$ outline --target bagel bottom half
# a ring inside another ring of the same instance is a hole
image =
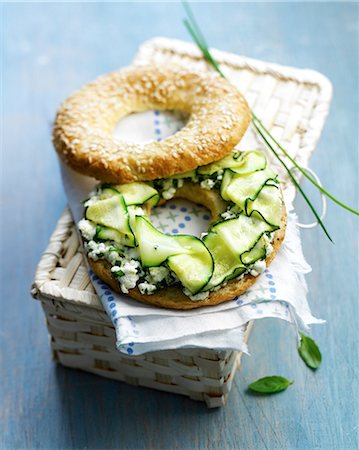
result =
[[[187,310],[207,306],[213,306],[228,301],[232,300],[242,294],[256,282],[258,277],[254,277],[248,273],[239,278],[228,281],[225,285],[218,290],[210,292],[206,299],[195,301],[192,300],[183,293],[181,287],[177,286],[172,286],[164,288],[150,295],[143,294],[136,288],[129,290],[129,296],[141,302],[164,308],[183,310]],[[214,219],[220,214],[223,206],[220,199],[211,191],[205,190],[191,183],[186,183],[183,187],[176,192],[175,198],[182,198],[203,205],[209,209]],[[89,258],[88,259],[90,266],[96,275],[111,287],[117,293],[124,295],[120,289],[118,283],[111,273],[111,266],[106,260],[99,260],[95,261]],[[265,260],[267,268],[276,256],[284,239],[287,220],[286,210],[283,203],[280,229],[276,231],[272,242],[273,250],[271,254]]]

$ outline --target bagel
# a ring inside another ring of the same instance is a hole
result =
[[[55,119],[53,134],[54,145],[60,157],[73,169],[83,174],[94,177],[103,182],[124,184],[136,181],[165,178],[177,173],[186,172],[220,159],[230,152],[243,136],[250,122],[250,110],[245,100],[236,88],[223,78],[214,73],[198,73],[177,67],[134,66],[104,75],[83,87],[67,99],[60,108]],[[126,115],[150,109],[167,110],[177,110],[189,115],[187,124],[175,134],[159,142],[153,141],[146,143],[130,143],[113,136],[113,130],[117,122]]]
[[[89,263],[94,273],[117,292],[124,293],[141,302],[161,307],[184,310],[215,305],[231,300],[243,293],[256,281],[257,277],[274,259],[284,239],[286,226],[286,212],[278,179],[260,151],[240,153],[234,152],[221,160],[181,176],[151,182],[120,185],[101,185],[85,204],[85,217],[78,225],[84,239]],[[204,206],[212,213],[212,224],[201,240],[192,236],[181,235],[167,236],[155,229],[150,222],[151,208],[168,200],[168,191],[171,198],[183,198]],[[126,264],[132,264],[132,270],[138,280],[124,288],[122,281]],[[147,281],[154,278],[152,271],[167,273],[157,286]],[[111,227],[120,216],[128,217],[128,224],[119,225],[116,232]],[[204,270],[211,265],[206,258],[206,251],[211,255],[213,265],[208,279]],[[175,246],[182,239],[184,243],[180,250]],[[192,292],[185,286],[191,278]],[[116,216],[111,211],[112,205],[116,206]],[[119,253],[126,248],[123,259]],[[172,264],[177,257],[179,262]]]

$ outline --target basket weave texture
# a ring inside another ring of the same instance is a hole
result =
[[[124,355],[115,349],[115,331],[96,294],[90,280],[70,211],[66,209],[61,217],[37,268],[31,294],[41,301],[46,317],[54,358],[64,365],[84,370],[128,383],[186,395],[194,399],[205,401],[208,407],[223,406],[230,391],[234,375],[239,365],[241,354],[233,351],[217,351],[205,349],[183,349],[155,352],[137,356]],[[297,160],[301,165],[306,166],[318,140],[328,112],[331,98],[331,86],[329,81],[319,73],[308,70],[300,70],[252,60],[226,53],[214,51],[214,55],[224,72],[234,84],[238,86],[254,110],[264,123]],[[178,64],[205,70],[206,66],[197,49],[190,44],[163,38],[157,38],[142,45],[134,63]],[[250,330],[250,324],[244,334],[247,340]]]

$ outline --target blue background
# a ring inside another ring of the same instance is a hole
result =
[[[56,158],[50,142],[51,124],[58,104],[72,91],[99,74],[129,64],[141,41],[157,35],[189,39],[181,22],[183,15],[180,3],[114,3],[12,4],[1,4],[3,19],[2,30],[5,47],[2,59],[4,68],[2,100],[3,109],[1,181],[2,185],[1,210],[1,420],[3,429],[0,433],[3,448],[121,448],[125,449],[172,448],[335,449],[355,449],[358,444],[358,297],[357,263],[358,219],[331,203],[326,221],[336,243],[332,245],[319,229],[303,232],[304,250],[314,270],[308,277],[310,302],[315,316],[327,319],[327,325],[314,327],[313,334],[323,353],[323,364],[317,373],[310,372],[298,357],[293,331],[287,324],[269,320],[257,322],[250,341],[252,356],[244,358],[242,368],[235,380],[227,407],[209,412],[204,405],[178,396],[134,387],[56,366],[51,360],[43,314],[39,304],[30,298],[29,291],[36,264],[65,204]],[[311,165],[331,191],[352,205],[357,204],[358,156],[358,3],[203,3],[194,5],[194,10],[211,44],[218,48],[252,57],[321,71],[333,81],[334,95],[331,112]],[[257,397],[246,392],[246,385],[257,377],[277,373],[296,381],[285,393],[270,397]],[[307,208],[298,201],[298,211],[302,221],[312,221]]]

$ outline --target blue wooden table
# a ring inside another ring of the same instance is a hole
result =
[[[327,324],[313,328],[313,335],[323,352],[323,364],[316,374],[305,367],[297,354],[293,329],[287,324],[271,320],[257,322],[250,343],[252,357],[245,357],[226,408],[208,411],[204,405],[178,396],[133,387],[87,374],[58,367],[51,361],[47,333],[40,305],[30,298],[29,290],[36,264],[65,204],[56,157],[50,141],[51,122],[59,102],[72,91],[99,74],[129,64],[141,41],[157,35],[189,39],[181,22],[181,4],[157,3],[73,3],[9,4],[2,4],[5,49],[2,60],[4,68],[2,100],[4,115],[2,131],[1,264],[1,426],[0,437],[2,448],[91,449],[119,448],[126,449],[358,449],[358,282],[357,278],[358,220],[331,203],[326,221],[336,243],[332,245],[319,229],[303,232],[304,251],[314,270],[308,277],[310,302],[315,316],[327,319]],[[358,3],[257,3],[195,4],[194,9],[212,45],[225,50],[284,64],[319,70],[332,79],[334,90],[332,109],[312,163],[324,183],[341,198],[357,205],[358,171]],[[267,374],[280,374],[296,381],[285,393],[270,397],[253,396],[246,392],[247,383]],[[298,211],[302,221],[312,221],[307,208],[298,201]]]

